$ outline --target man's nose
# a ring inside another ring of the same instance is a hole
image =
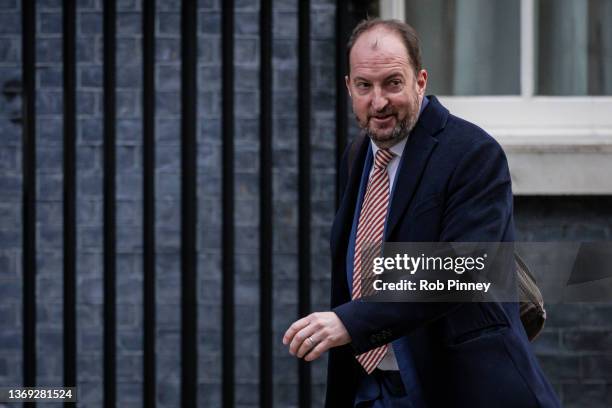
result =
[[[388,103],[389,102],[386,96],[380,88],[374,90],[374,92],[372,102],[372,109],[376,112],[384,110]]]

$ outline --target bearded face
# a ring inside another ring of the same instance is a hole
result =
[[[352,100],[353,111],[358,124],[379,148],[389,148],[408,136],[416,123],[427,83],[427,74],[425,70],[416,71],[412,65],[405,46],[400,37],[396,34],[383,27],[377,27],[360,35],[351,49],[350,60],[350,74],[346,78],[346,84]]]

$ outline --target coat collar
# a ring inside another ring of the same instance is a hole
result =
[[[445,127],[448,116],[448,110],[441,105],[435,96],[428,96],[430,102],[420,116],[409,138],[405,148],[402,160],[398,169],[397,180],[391,204],[390,211],[387,222],[385,240],[389,237],[411,201],[430,157],[438,142],[435,135]]]

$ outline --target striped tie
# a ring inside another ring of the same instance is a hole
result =
[[[387,167],[395,154],[385,149],[379,149],[375,157],[374,168],[368,182],[364,200],[359,218],[356,237],[353,273],[353,285],[352,298],[356,299],[372,293],[372,288],[367,284],[362,291],[362,280],[370,281],[372,277],[371,267],[373,259],[379,253],[383,239],[384,228],[390,193],[390,185]],[[369,374],[378,366],[387,352],[389,345],[386,344],[356,357],[365,370]],[[362,279],[362,267],[365,271]]]

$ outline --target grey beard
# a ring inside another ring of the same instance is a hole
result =
[[[416,124],[418,117],[417,115],[409,115],[407,117],[394,127],[392,134],[390,138],[382,142],[384,145],[379,145],[380,141],[378,141],[376,135],[367,125],[362,128],[366,136],[367,136],[375,143],[382,148],[388,148],[393,146],[408,137],[408,136]]]
[[[415,97],[414,102],[416,109],[394,127],[391,137],[389,139],[382,141],[378,141],[375,132],[371,131],[367,123],[361,130],[375,143],[381,148],[389,148],[395,145],[409,136],[410,133],[418,121],[421,104],[419,102],[418,97]],[[358,124],[360,120],[356,117]]]

